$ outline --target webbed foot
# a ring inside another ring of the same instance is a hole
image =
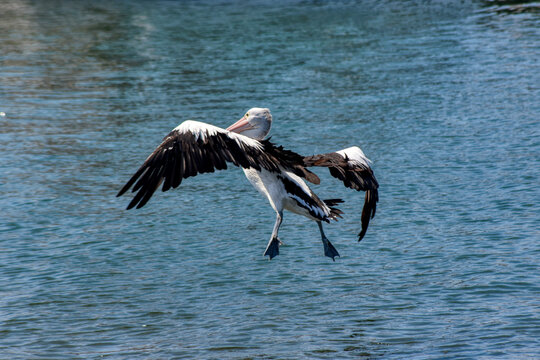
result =
[[[282,243],[279,239],[278,237],[273,237],[268,244],[266,249],[264,253],[264,256],[269,256],[270,260],[276,256],[279,255],[279,246],[283,244]]]
[[[324,251],[325,256],[332,258],[333,261],[335,261],[335,257],[341,257],[336,249],[328,239],[324,239],[323,241]]]

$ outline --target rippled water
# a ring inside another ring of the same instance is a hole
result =
[[[456,2],[390,1],[336,2],[198,2],[96,1],[88,2],[3,0],[0,5],[0,275],[0,358],[136,359],[141,358],[318,358],[391,359],[540,358],[540,189],[540,20],[538,3],[492,1]],[[186,180],[178,190],[158,194],[141,210],[125,211],[129,198],[114,198],[118,190],[169,130],[188,117],[226,127],[252,106],[270,107],[274,116],[273,141],[304,154],[333,151],[356,144],[370,157],[381,186],[378,212],[363,242],[356,243],[362,198],[321,172],[322,184],[314,189],[323,198],[344,197],[345,219],[326,227],[326,233],[343,256],[334,263],[324,256],[317,227],[308,220],[286,212],[280,236],[286,244],[277,258],[269,262],[261,256],[274,224],[274,211],[250,186],[239,168]]]

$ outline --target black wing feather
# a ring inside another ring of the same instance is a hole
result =
[[[300,176],[308,179],[310,173],[318,180],[315,175],[305,169],[303,163],[303,157],[291,151],[275,146],[267,140],[259,142],[218,128],[208,126],[212,133],[204,129],[205,124],[200,123],[201,133],[195,135],[189,130],[182,130],[178,128],[170,132],[119,192],[116,196],[121,196],[131,188],[136,193],[127,208],[141,208],[148,202],[155,191],[163,184],[162,191],[167,191],[180,185],[183,179],[202,173],[213,172],[219,170],[227,169],[227,162],[245,168],[266,169],[273,172],[279,172],[281,168],[295,173]]]
[[[330,153],[304,157],[303,162],[306,167],[316,166],[317,167],[327,167],[332,176],[342,181],[345,186],[354,190],[366,192],[361,218],[362,228],[358,235],[360,242],[365,235],[369,225],[370,220],[375,216],[377,201],[378,203],[378,183],[371,168],[362,162],[352,161],[346,156],[334,152]]]
[[[275,158],[282,159],[282,161],[286,161],[287,163],[291,164],[293,173],[315,184],[319,184],[320,180],[317,175],[313,173],[307,169],[304,161],[304,157],[292,151],[284,149],[282,146],[275,146],[268,140],[263,141],[266,153]]]

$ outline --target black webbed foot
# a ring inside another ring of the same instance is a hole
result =
[[[335,257],[341,257],[336,249],[328,239],[325,239],[326,241],[323,240],[324,252],[325,256],[332,258],[333,261],[335,261]]]
[[[264,253],[264,256],[269,256],[270,260],[276,256],[279,255],[279,246],[282,245],[282,244],[278,237],[273,237],[269,243]]]

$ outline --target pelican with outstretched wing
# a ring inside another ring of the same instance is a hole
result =
[[[339,253],[325,235],[322,226],[323,221],[337,220],[343,212],[335,206],[343,201],[339,199],[321,200],[308,186],[304,180],[318,185],[321,181],[307,167],[329,167],[330,174],[343,182],[345,186],[366,193],[361,218],[362,226],[358,241],[362,240],[367,230],[370,219],[374,217],[378,200],[378,183],[369,164],[370,162],[359,147],[353,147],[330,153],[305,157],[276,145],[265,139],[271,129],[272,119],[269,109],[263,108],[252,108],[238,121],[226,129],[201,122],[189,120],[182,123],[170,132],[119,192],[116,196],[120,196],[130,189],[136,193],[126,209],[143,207],[162,184],[162,192],[178,187],[183,179],[204,173],[227,169],[227,163],[231,163],[242,168],[247,178],[258,191],[267,198],[276,213],[276,220],[272,234],[264,253],[271,259],[279,254],[280,241],[278,237],[278,231],[283,219],[283,211],[287,210],[306,217],[317,222],[324,247],[324,254],[334,260]]]

